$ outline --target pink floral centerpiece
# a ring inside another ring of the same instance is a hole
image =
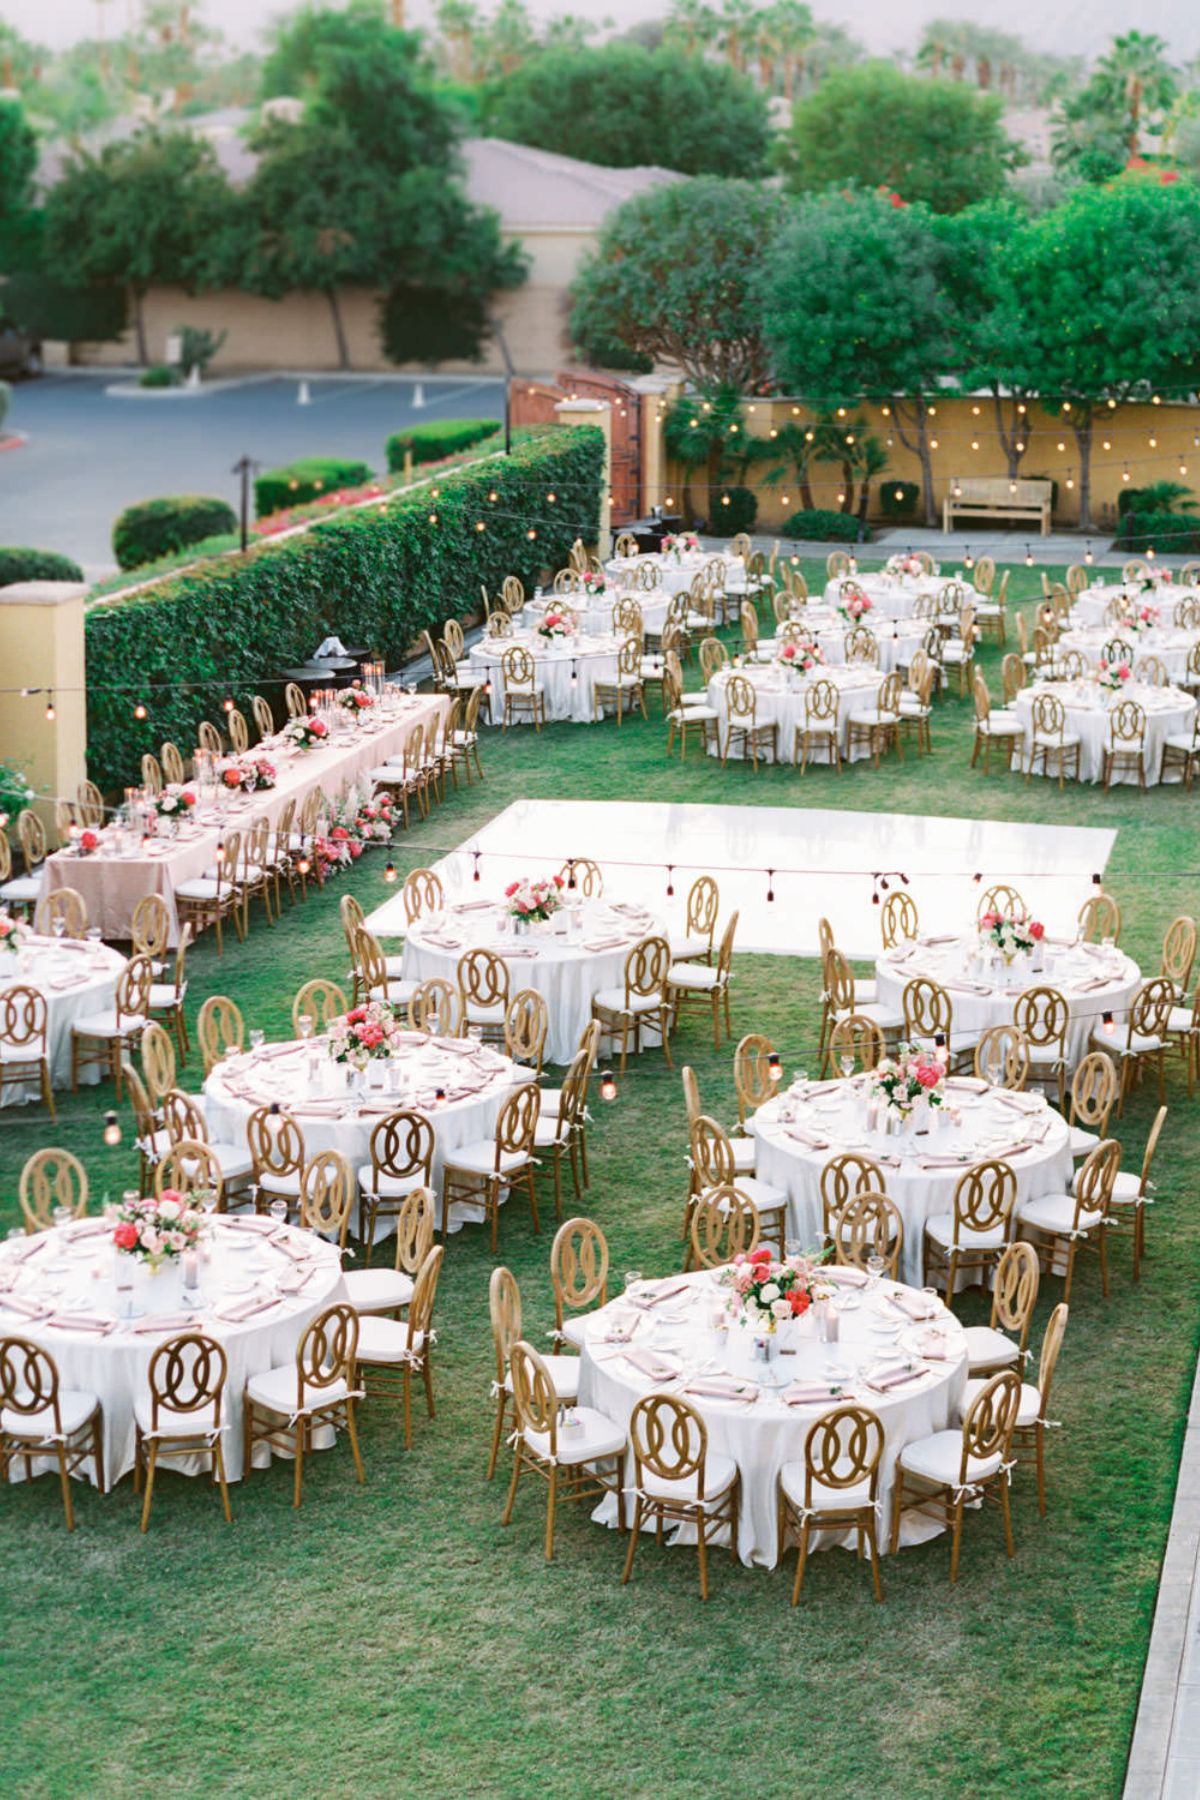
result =
[[[839,615],[850,624],[858,624],[873,607],[872,599],[860,590],[854,590],[840,599],[836,609]]]
[[[357,719],[375,704],[374,697],[355,683],[337,694],[337,705],[352,718]]]
[[[344,1016],[331,1022],[328,1032],[328,1054],[333,1061],[363,1070],[372,1059],[386,1059],[394,1053],[399,1028],[393,1007],[386,1001],[371,1001],[354,1008]]]
[[[30,929],[26,923],[4,911],[0,911],[0,953],[14,954],[22,948],[30,936]]]
[[[594,597],[604,593],[607,587],[606,578],[602,571],[587,569],[582,572],[581,579],[581,592],[590,597]]]
[[[940,1055],[902,1043],[895,1057],[885,1058],[871,1074],[869,1097],[882,1104],[885,1110],[903,1119],[909,1117],[918,1101],[925,1100],[931,1107],[944,1104],[946,1066]]]
[[[219,776],[222,786],[229,791],[249,794],[274,788],[277,780],[276,766],[266,757],[248,755],[243,757],[227,759],[219,765]]]
[[[980,939],[1002,954],[1008,963],[1018,954],[1030,954],[1044,938],[1044,924],[1023,914],[1003,914],[996,911],[989,911],[981,916],[979,923]]]
[[[560,894],[565,884],[560,875],[532,880],[522,879],[512,882],[505,890],[509,915],[519,922],[548,921],[562,906]]]
[[[768,1247],[760,1247],[747,1255],[740,1253],[720,1271],[720,1284],[729,1290],[726,1309],[735,1321],[773,1336],[780,1325],[802,1316],[826,1290],[819,1286],[821,1257],[813,1254],[793,1255],[780,1261]]]
[[[907,579],[917,579],[926,573],[926,567],[921,557],[911,552],[889,556],[884,568],[888,574]],[[937,565],[935,564],[933,573],[938,573]]]
[[[1127,662],[1102,662],[1098,665],[1097,678],[1100,688],[1105,692],[1111,694],[1119,693],[1132,678],[1132,668]]]
[[[304,752],[320,746],[328,739],[328,726],[321,720],[313,716],[292,719],[285,728],[282,734],[285,742],[294,749]]]
[[[661,553],[672,558],[679,563],[684,557],[698,554],[700,549],[699,540],[694,534],[683,533],[679,534],[668,534],[662,539]]]
[[[155,1272],[162,1264],[174,1261],[196,1246],[206,1224],[204,1213],[191,1205],[178,1190],[167,1188],[158,1196],[140,1197],[131,1193],[125,1196],[120,1204],[107,1210],[113,1227],[112,1242],[119,1252],[136,1258]]]
[[[566,612],[557,608],[551,608],[544,615],[537,628],[537,634],[544,639],[554,641],[562,639],[569,635],[573,624]]]
[[[1146,602],[1136,609],[1132,616],[1124,619],[1123,628],[1138,633],[1156,628],[1160,621],[1160,610],[1157,604]]]
[[[197,804],[197,795],[194,789],[184,784],[172,783],[166,785],[154,798],[153,802],[156,813],[160,819],[175,820],[185,817]]]
[[[777,662],[786,669],[798,670],[807,675],[824,665],[824,656],[818,644],[812,638],[798,641],[786,640],[777,654]]]

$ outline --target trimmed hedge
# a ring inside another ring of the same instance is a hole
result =
[[[84,581],[83,571],[71,558],[56,552],[20,547],[0,547],[0,587],[27,581]]]
[[[198,495],[181,495],[150,500],[130,506],[118,517],[113,529],[113,552],[121,569],[134,569],[213,537],[233,532],[238,524],[232,508],[220,498]]]
[[[532,587],[545,567],[562,567],[575,537],[596,540],[604,453],[603,436],[595,427],[560,428],[515,446],[512,455],[447,473],[435,501],[427,490],[320,523],[304,534],[179,574],[125,599],[94,604],[86,615],[90,775],[106,790],[139,780],[141,754],[170,739],[189,750],[200,718],[213,718],[226,694],[246,709],[252,693],[269,689],[279,670],[306,660],[329,632],[370,647],[396,668],[423,631],[460,612],[484,583],[493,591],[510,572]],[[133,703],[144,694],[151,707],[145,722],[132,718]]]
[[[853,515],[831,510],[814,509],[797,511],[783,523],[782,534],[790,538],[816,541],[827,540],[854,542],[868,540],[871,532]]]
[[[406,451],[411,451],[414,465],[439,461],[460,453],[498,432],[501,427],[499,421],[486,419],[460,419],[439,421],[415,426],[392,434],[386,442],[387,467],[390,473],[398,473],[403,470]]]
[[[758,505],[756,495],[748,488],[741,486],[723,487],[714,498],[710,528],[713,535],[721,537],[731,537],[743,531],[748,532],[753,529],[757,517]]]
[[[255,479],[255,498],[256,516],[261,518],[279,510],[309,503],[339,489],[359,486],[373,479],[373,472],[364,462],[347,459],[314,457],[300,459],[276,469],[265,471]]]
[[[1200,549],[1200,520],[1187,515],[1167,512],[1140,512],[1123,514],[1119,535],[1114,541],[1114,549],[1143,552],[1152,547],[1159,555],[1178,554],[1193,554]]]

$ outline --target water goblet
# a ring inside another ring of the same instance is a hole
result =
[[[876,1290],[880,1287],[883,1275],[887,1267],[887,1260],[882,1256],[876,1253],[869,1256],[867,1260],[867,1269],[872,1288]]]
[[[848,1081],[853,1074],[855,1065],[855,1056],[849,1052],[843,1052],[839,1058],[839,1065],[844,1079]]]
[[[265,1031],[260,1028],[255,1028],[250,1031],[250,1044],[253,1051],[261,1050],[265,1043]]]
[[[643,1275],[641,1269],[630,1269],[625,1272],[624,1279],[624,1290],[626,1294],[633,1294],[640,1286],[643,1280]]]
[[[88,943],[94,946],[98,946],[102,943],[103,935],[101,928],[96,926],[90,926],[86,932],[86,939]]]
[[[303,1041],[307,1041],[312,1037],[314,1028],[314,1018],[306,1013],[301,1015],[298,1024],[298,1036]]]
[[[270,1215],[277,1225],[286,1225],[288,1214],[288,1203],[286,1199],[277,1198],[271,1201],[269,1208]]]
[[[52,920],[52,933],[56,941],[60,941],[64,938],[66,931],[66,918],[61,914],[56,914]]]

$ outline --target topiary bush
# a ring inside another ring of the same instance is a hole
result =
[[[127,508],[118,518],[113,529],[113,552],[121,569],[136,568],[212,537],[233,532],[237,524],[236,516],[229,504],[219,498],[197,495],[181,495],[144,501]]]
[[[712,534],[721,537],[731,537],[742,531],[751,531],[757,518],[758,504],[756,496],[752,490],[741,486],[733,486],[721,489],[714,498],[710,528]]]
[[[17,547],[0,547],[0,587],[27,581],[84,581],[83,571],[71,558],[56,552]]]
[[[813,509],[797,511],[784,522],[782,530],[784,536],[806,540],[827,540],[853,542],[869,540],[871,533],[855,516],[832,510]]]
[[[392,434],[386,442],[387,467],[390,473],[397,473],[403,470],[406,451],[411,451],[414,465],[438,461],[460,453],[500,431],[500,421],[486,419],[460,419],[434,422],[415,426]]]
[[[265,471],[255,479],[255,500],[256,516],[261,518],[279,510],[308,503],[341,489],[359,486],[372,480],[373,472],[364,462],[347,459],[314,457],[302,459],[276,469]]]
[[[1183,514],[1159,512],[1127,512],[1122,516],[1119,534],[1114,541],[1114,549],[1142,552],[1152,548],[1160,555],[1179,554],[1194,554],[1200,547],[1200,521]]]
[[[197,725],[228,694],[242,707],[288,665],[304,661],[331,630],[350,643],[369,644],[394,667],[404,661],[424,628],[436,628],[484,583],[493,591],[509,573],[534,586],[544,567],[561,568],[575,539],[596,540],[605,442],[595,427],[558,428],[514,446],[511,456],[452,471],[440,482],[436,503],[423,491],[320,523],[299,536],[180,572],[133,595],[93,604],[85,614],[90,774],[105,790],[139,780],[141,753],[159,747],[164,737],[190,747]],[[133,719],[133,704],[143,695],[154,695],[146,721]]]
[[[144,369],[139,377],[138,384],[143,389],[162,389],[176,387],[180,382],[178,371],[168,365],[152,365]]]
[[[915,514],[920,497],[919,484],[912,482],[887,479],[881,481],[879,487],[880,509],[886,518],[909,518]]]

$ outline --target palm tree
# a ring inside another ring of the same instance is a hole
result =
[[[719,22],[721,46],[730,65],[736,69],[744,70],[747,54],[757,35],[758,10],[750,0],[724,0]]]
[[[469,85],[474,79],[473,56],[473,38],[479,28],[479,10],[472,0],[439,0],[435,15],[437,27],[444,42],[450,70],[455,79]]]
[[[804,57],[815,36],[813,19],[810,7],[801,0],[775,0],[760,16],[760,35],[769,42],[782,68],[784,97],[793,100],[797,73],[802,68]]]
[[[679,44],[687,54],[701,53],[714,42],[717,32],[717,16],[705,0],[672,0],[665,36],[673,43]]]
[[[1177,91],[1176,73],[1166,56],[1167,44],[1157,35],[1134,30],[1114,38],[1111,50],[1098,64],[1096,75],[1121,97],[1127,117],[1127,146],[1131,155],[1138,155],[1141,122],[1147,113],[1161,113],[1172,105]]]

